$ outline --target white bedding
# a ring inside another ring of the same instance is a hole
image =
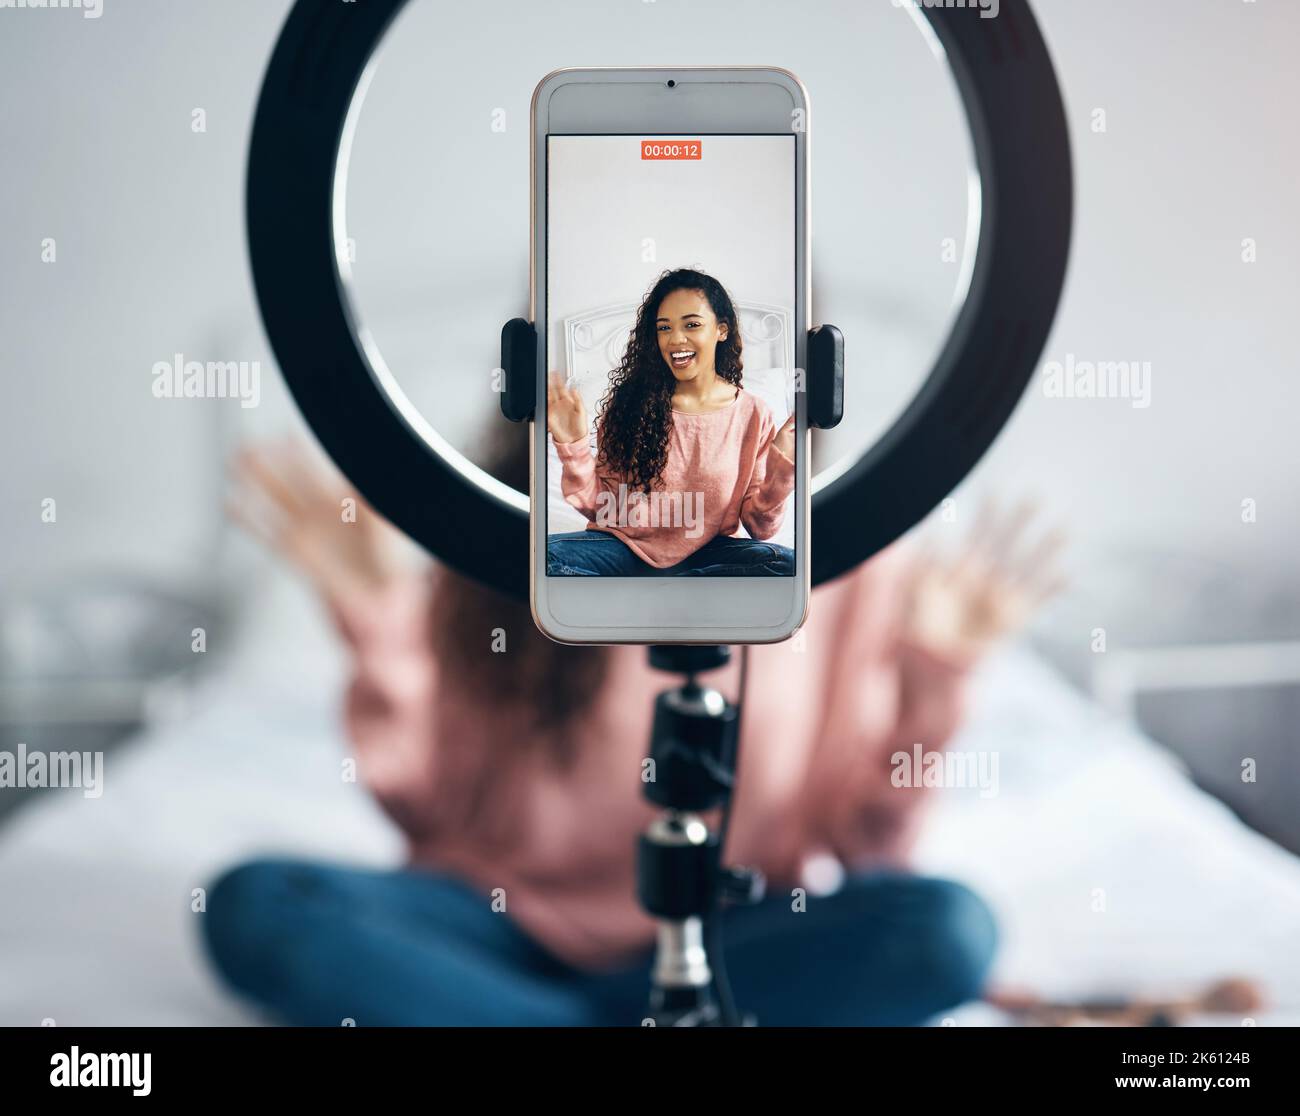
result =
[[[346,752],[336,719],[341,664],[329,636],[300,593],[276,592],[276,607],[256,610],[264,631],[246,633],[245,650],[216,672],[184,719],[151,730],[124,752],[107,756],[103,797],[89,801],[74,791],[47,792],[0,834],[0,1025],[238,1024],[258,1018],[219,989],[203,964],[190,894],[223,866],[257,852],[281,851],[381,864],[400,860],[401,841],[358,784],[343,783],[339,765]],[[1300,861],[1253,833],[1214,800],[1197,791],[1155,746],[1099,714],[1026,652],[1013,652],[990,664],[980,679],[974,716],[954,748],[999,751],[999,795],[982,799],[977,790],[937,790],[938,799],[918,855],[918,868],[966,880],[989,898],[1003,925],[1005,942],[995,975],[1058,993],[1098,993],[1135,987],[1182,992],[1232,973],[1258,977],[1276,1005],[1300,1005]],[[958,1023],[997,1022],[997,1013],[976,1004],[953,1014]],[[1257,1023],[1296,1022],[1300,1012],[1282,1009],[1258,1015]],[[1095,888],[1105,889],[1106,911],[1093,912]],[[291,645],[273,632],[294,631]]]

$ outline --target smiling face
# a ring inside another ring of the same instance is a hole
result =
[[[656,326],[659,348],[665,362],[678,382],[690,381],[715,372],[715,354],[717,345],[728,338],[728,325],[719,322],[703,292],[697,290],[679,289],[667,294],[658,309]]]

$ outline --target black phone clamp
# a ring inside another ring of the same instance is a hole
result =
[[[843,416],[844,394],[844,342],[842,332],[833,325],[821,325],[809,331],[807,349],[807,370],[796,370],[796,389],[807,392],[807,420],[810,427],[828,430],[838,425]],[[505,417],[514,422],[532,421],[536,408],[536,381],[538,334],[532,322],[517,317],[506,324],[501,334],[501,408]]]

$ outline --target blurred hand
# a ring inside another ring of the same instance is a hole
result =
[[[793,463],[795,456],[795,415],[792,413],[773,438],[772,446]]]
[[[299,441],[289,439],[276,443],[245,447],[233,458],[230,470],[231,492],[226,501],[226,514],[305,575],[327,599],[335,599],[360,590],[382,588],[401,573],[401,534],[350,489],[343,476],[316,463]]]
[[[909,585],[905,629],[910,638],[940,654],[969,660],[984,654],[995,642],[1021,629],[1036,609],[1066,584],[1056,563],[1066,538],[1059,528],[1041,532],[1033,543],[1025,542],[1028,525],[1035,519],[1036,507],[1027,500],[1006,513],[990,500],[984,503],[968,536],[955,553],[942,557],[931,547],[917,555]]]
[[[547,408],[547,419],[548,429],[555,442],[563,444],[575,442],[585,439],[588,433],[587,417],[581,395],[576,387],[567,387],[562,373],[551,371],[548,377]]]

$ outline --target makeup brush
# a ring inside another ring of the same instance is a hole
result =
[[[1070,1001],[1046,1000],[1029,991],[1011,988],[990,990],[984,997],[986,1002],[1026,1022],[1046,1026],[1063,1026],[1090,1023],[1119,1026],[1176,1026],[1190,1016],[1204,1014],[1246,1015],[1265,1008],[1265,1000],[1257,984],[1246,978],[1235,977],[1221,979],[1190,999],[1167,1000],[1138,997],[1101,997]]]

